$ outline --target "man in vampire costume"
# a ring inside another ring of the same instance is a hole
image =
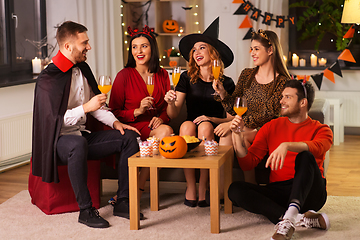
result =
[[[85,26],[67,20],[58,28],[56,38],[59,45],[59,51],[47,68],[42,71],[37,80],[35,91],[33,118],[32,174],[41,177],[44,182],[59,182],[57,165],[68,165],[68,172],[71,183],[80,211],[78,221],[90,227],[101,228],[109,227],[109,223],[99,215],[98,211],[92,206],[92,202],[87,185],[87,159],[99,159],[118,152],[118,188],[117,195],[119,199],[115,205],[113,215],[129,218],[129,205],[128,158],[139,150],[136,138],[139,134],[137,129],[119,122],[113,114],[102,107],[106,103],[107,96],[99,91],[96,81],[89,66],[85,61],[87,51],[91,49]],[[85,129],[86,117],[87,112],[91,114],[94,118],[114,129],[106,131],[92,132]]]

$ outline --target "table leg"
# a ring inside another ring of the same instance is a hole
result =
[[[139,195],[138,176],[138,167],[129,167],[129,202],[130,226],[130,230],[137,230],[139,229],[140,221],[140,208]]]
[[[211,169],[210,170],[210,207],[211,227],[211,233],[219,233],[220,231],[220,211],[219,190],[219,176],[220,176],[219,172],[219,168],[213,168]]]
[[[150,205],[151,211],[158,211],[159,209],[159,185],[158,172],[158,168],[156,167],[150,167]]]
[[[231,152],[230,157],[228,157],[224,164],[224,210],[225,214],[232,214],[233,207],[232,209],[232,203],[228,197],[228,191],[229,187],[232,182],[232,173],[234,157],[234,154],[235,153]]]

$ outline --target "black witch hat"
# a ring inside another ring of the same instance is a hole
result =
[[[179,49],[182,55],[186,61],[189,61],[189,54],[195,43],[199,42],[203,42],[207,43],[211,45],[219,52],[220,56],[225,68],[231,65],[234,59],[233,51],[224,43],[218,39],[219,31],[219,17],[214,20],[202,34],[190,34],[182,38],[179,43]]]

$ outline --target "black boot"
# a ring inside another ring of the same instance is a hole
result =
[[[115,205],[114,206],[113,215],[129,219],[129,199],[127,198],[122,198],[117,200]],[[144,216],[141,212],[140,214],[140,220],[143,220],[144,218]]]
[[[78,222],[82,223],[90,227],[97,228],[105,228],[109,227],[109,222],[104,219],[100,216],[98,211],[93,207],[91,207],[80,211]]]

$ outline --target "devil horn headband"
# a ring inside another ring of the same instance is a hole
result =
[[[153,32],[153,29],[150,29],[146,24],[142,31],[139,32],[138,28],[131,29],[130,25],[129,27],[128,25],[128,32],[131,37],[132,37],[139,34],[143,34],[147,35],[152,38],[154,37],[150,34]]]

